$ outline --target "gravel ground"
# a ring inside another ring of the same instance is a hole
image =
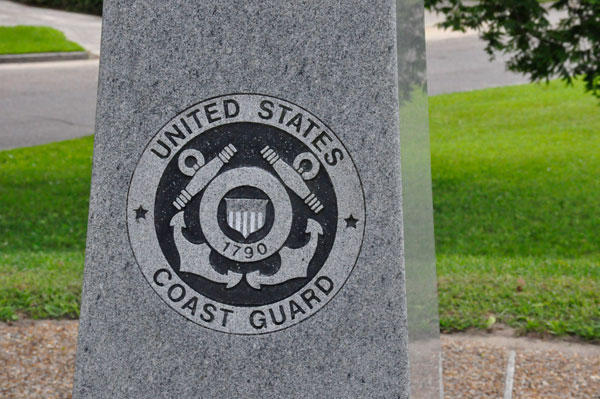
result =
[[[506,334],[447,334],[442,337],[445,399],[472,399],[503,398],[508,350],[516,351],[516,362],[513,395],[514,399],[536,398],[551,399],[567,398],[600,399],[600,346],[556,340],[541,340],[525,338],[514,338]],[[0,323],[0,399],[62,399],[71,398],[78,321],[24,321],[16,323]]]
[[[72,379],[73,377],[78,323],[74,321],[28,321],[12,324],[0,323],[0,398],[13,399],[58,399],[71,398]]]
[[[600,399],[600,346],[571,340],[518,338],[514,338],[514,331],[508,330],[489,334],[483,333],[446,335],[442,336],[445,399],[464,398],[503,398],[508,354],[511,350],[516,352],[516,358],[512,399],[561,399],[566,398],[589,399]]]
[[[503,348],[486,345],[472,344],[467,341],[459,342],[443,339],[442,343],[443,355],[443,370],[444,392],[446,399],[464,399],[468,398],[479,399],[497,399],[502,397],[507,356],[506,352]]]
[[[570,355],[558,352],[544,352],[536,350],[517,354],[515,372],[515,398],[531,398],[535,397],[546,398],[589,398],[600,399],[600,356],[585,356],[577,353]],[[539,361],[539,357],[544,357],[544,362]]]

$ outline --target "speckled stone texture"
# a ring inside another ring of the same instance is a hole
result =
[[[105,0],[99,93],[85,277],[73,398],[354,398],[405,398],[409,397],[406,309],[403,261],[396,32],[396,5],[392,0],[220,1],[159,0],[145,1]],[[185,108],[206,98],[238,92],[261,93],[286,99],[315,113],[337,134],[353,158],[363,183],[366,205],[366,229],[360,257],[345,286],[318,314],[293,327],[267,335],[239,336],[208,330],[188,321],[169,308],[148,285],[137,266],[127,237],[126,208],[128,184],[145,145],[164,123]]]

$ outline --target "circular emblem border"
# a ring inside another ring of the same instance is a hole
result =
[[[169,120],[149,141],[140,156],[130,182],[127,198],[127,223],[129,240],[138,267],[151,287],[168,306],[187,319],[203,327],[224,333],[244,335],[259,335],[283,330],[304,321],[324,308],[342,288],[354,268],[362,248],[366,215],[364,191],[359,174],[350,154],[334,132],[321,120],[309,111],[291,102],[270,95],[247,93],[240,93],[213,97],[199,102],[185,109]],[[155,192],[165,167],[178,152],[192,139],[216,127],[238,122],[247,122],[270,125],[288,133],[308,146],[329,174],[338,202],[338,220],[335,240],[327,259],[313,279],[293,294],[272,304],[257,306],[236,306],[220,303],[204,296],[194,290],[178,277],[162,254],[156,233],[154,221]],[[151,152],[156,141],[165,138],[164,133],[184,117],[193,114],[197,123],[186,127],[191,129],[182,141],[172,148],[168,157],[160,158]],[[287,115],[301,114],[318,126],[306,134],[299,133],[297,126],[279,122],[285,119],[275,112],[288,108]],[[233,101],[238,104],[237,113],[233,112],[227,117],[226,100]],[[265,119],[268,114],[267,109],[262,107],[265,101],[273,105],[271,118]],[[137,210],[147,210],[140,220]],[[281,323],[281,311],[286,315],[285,321]],[[335,149],[339,151],[334,157],[331,151]]]

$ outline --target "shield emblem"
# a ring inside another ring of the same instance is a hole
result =
[[[226,203],[227,221],[229,227],[241,233],[246,238],[251,234],[261,229],[265,225],[266,211],[266,206],[269,200],[265,199],[233,198],[225,198]]]

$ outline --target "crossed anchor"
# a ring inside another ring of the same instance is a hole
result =
[[[180,155],[178,165],[181,173],[193,177],[173,202],[173,206],[179,211],[171,220],[170,224],[174,229],[174,241],[180,255],[180,271],[198,275],[217,283],[226,284],[226,288],[233,288],[242,280],[244,273],[238,273],[230,270],[225,274],[218,273],[211,265],[209,258],[212,249],[207,243],[197,244],[191,243],[183,236],[182,231],[186,227],[183,215],[183,210],[192,198],[208,186],[222,169],[238,152],[235,146],[228,144],[219,154],[207,163],[200,151],[193,149],[186,150]],[[303,247],[295,249],[283,246],[278,250],[281,260],[281,266],[276,274],[269,276],[260,275],[260,271],[245,273],[248,285],[258,290],[264,285],[276,285],[292,279],[307,277],[309,264],[315,253],[318,241],[318,236],[324,234],[321,225],[313,219],[308,218],[306,232],[310,237],[308,243]],[[324,207],[318,198],[310,189],[305,182],[315,177],[319,171],[320,163],[312,153],[307,152],[299,154],[291,165],[282,160],[274,150],[267,146],[261,150],[261,154],[288,188],[304,201],[311,211],[317,214],[322,211]],[[309,163],[311,167],[307,170],[302,166]],[[284,241],[289,233],[289,229],[285,237],[278,237]],[[190,158],[194,162],[189,165]],[[242,262],[247,260],[235,259]]]

